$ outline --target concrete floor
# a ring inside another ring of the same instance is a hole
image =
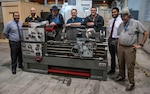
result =
[[[142,49],[137,50],[137,61],[135,69],[135,79],[136,85],[134,90],[129,92],[127,92],[125,91],[125,87],[127,84],[127,78],[125,82],[118,83],[113,80],[115,76],[116,75],[108,76],[108,77],[107,81],[102,81],[86,79],[76,78],[71,78],[71,83],[72,84],[68,85],[61,80],[68,79],[68,78],[60,76],[52,75],[41,74],[37,73],[25,72],[21,70],[17,69],[17,74],[15,75],[11,74],[10,65],[10,56],[9,51],[10,53],[9,46],[6,39],[4,43],[2,39],[0,42],[0,94],[150,94],[150,54],[145,53]],[[110,66],[110,58],[109,53],[108,56],[109,64]]]

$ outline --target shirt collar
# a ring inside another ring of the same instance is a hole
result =
[[[59,16],[59,12],[56,16],[52,15],[53,18],[55,18]]]
[[[95,18],[96,18],[98,14],[96,14]],[[91,14],[90,16],[93,18],[93,16]]]
[[[19,23],[19,21],[17,22],[14,20],[13,20],[15,23]]]
[[[75,21],[77,19],[77,15],[74,19]],[[72,18],[71,17],[71,19],[72,19]]]
[[[37,18],[37,15],[35,15],[34,18]],[[29,15],[30,18],[33,18],[31,17],[33,16]]]
[[[112,18],[115,19],[117,20],[115,21],[119,20],[120,16],[119,14],[116,18]]]

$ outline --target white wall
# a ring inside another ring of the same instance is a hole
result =
[[[141,4],[140,10],[139,13],[139,19],[143,24],[147,30],[147,31],[149,34],[150,36],[150,22],[146,22],[144,21],[144,17],[146,6],[146,1],[148,0],[140,0],[142,1]],[[143,46],[144,50],[146,50],[149,54],[150,52],[150,39],[148,35],[148,38],[146,42],[144,48]]]
[[[139,10],[139,21],[142,22],[142,23],[146,29],[149,34],[150,34],[150,22],[145,22],[144,19],[145,10],[146,6],[146,1],[148,0],[128,0],[128,5],[129,9],[135,10]],[[149,53],[150,53],[150,40],[149,35],[147,39],[147,40],[143,48],[143,49]]]
[[[141,3],[145,0],[128,0],[128,5],[129,9],[136,10],[140,10]]]

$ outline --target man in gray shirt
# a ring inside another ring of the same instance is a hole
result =
[[[128,9],[126,8],[127,9],[123,9],[121,13],[121,17],[123,21],[123,23],[121,23],[118,29],[119,34],[118,47],[118,53],[119,69],[119,74],[116,79],[116,81],[123,81],[125,78],[125,63],[127,66],[128,78],[129,82],[128,86],[126,88],[127,91],[134,89],[135,84],[134,77],[134,69],[136,57],[136,49],[143,47],[144,44],[147,38],[148,32],[147,34],[146,30],[142,24],[137,20],[131,19],[130,17],[130,13]],[[137,35],[138,33],[142,33],[143,35],[142,39],[139,44],[137,41],[138,36]]]
[[[8,22],[5,26],[3,31],[3,35],[8,39],[9,39],[9,43],[11,52],[11,58],[12,70],[12,74],[16,74],[17,60],[18,62],[18,66],[19,68],[23,68],[22,63],[22,58],[21,43],[21,37],[22,33],[21,35],[22,24],[19,20],[19,12],[15,12],[14,11],[13,16],[14,19]]]

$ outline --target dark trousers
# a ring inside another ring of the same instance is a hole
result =
[[[117,54],[117,49],[118,39],[116,38],[109,38],[108,41],[109,50],[111,57],[111,70],[114,71],[115,71],[116,65],[116,58],[115,58]]]
[[[22,67],[22,61],[23,63],[22,58],[22,53],[21,46],[21,42],[9,41],[10,48],[11,52],[11,59],[12,69],[15,70],[16,70],[17,66],[17,62],[18,62],[18,66],[21,67]]]

